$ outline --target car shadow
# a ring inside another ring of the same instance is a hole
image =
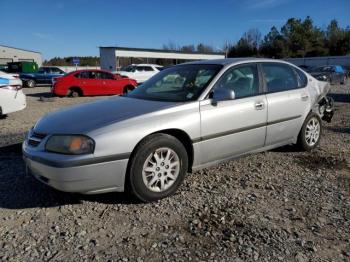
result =
[[[327,129],[332,131],[338,133],[350,134],[350,128],[344,127],[327,127]]]
[[[298,152],[302,152],[302,150],[296,145],[287,145],[280,147],[269,150],[269,151],[273,152],[288,153]]]
[[[334,93],[329,93],[328,95],[333,98],[335,102],[348,103],[350,103],[350,94],[346,94]]]
[[[25,167],[22,156],[21,142],[13,145],[5,146],[0,148],[0,208],[13,209],[21,209],[41,207],[52,207],[68,205],[80,204],[85,201],[102,203],[107,204],[123,204],[127,205],[140,203],[136,199],[125,193],[109,193],[97,195],[85,195],[61,192],[54,189],[36,180],[34,177],[26,175],[25,171]]]
[[[48,98],[55,97],[55,95],[54,95],[50,92],[41,92],[39,93],[32,93],[26,94],[26,96],[31,97],[39,97],[37,98],[43,97]]]

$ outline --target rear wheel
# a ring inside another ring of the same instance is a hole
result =
[[[71,88],[69,91],[68,96],[71,97],[76,98],[80,96],[82,96],[82,92],[81,91],[79,88]]]
[[[155,201],[174,194],[182,182],[187,171],[188,161],[186,149],[180,141],[170,135],[164,134],[154,134],[145,139],[138,147],[135,154],[132,159],[129,171],[129,185],[132,192],[137,198],[144,202],[148,202]]]
[[[126,86],[125,85],[123,92],[123,94],[126,94],[134,90],[135,87],[130,85]]]
[[[302,149],[306,151],[310,151],[315,148],[319,144],[321,136],[322,128],[321,121],[320,117],[316,114],[314,113],[310,113],[306,119],[299,134],[298,140],[298,144]]]
[[[27,81],[26,82],[26,86],[30,88],[34,88],[36,85],[36,81],[32,79],[31,79]]]

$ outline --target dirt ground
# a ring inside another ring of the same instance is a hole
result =
[[[175,195],[156,203],[144,204],[137,203],[125,194],[111,194],[88,196],[58,192],[25,175],[21,152],[21,144],[27,131],[44,114],[70,105],[103,98],[103,97],[47,99],[49,87],[26,89],[28,105],[25,110],[11,114],[0,122],[0,261],[74,261],[87,260],[110,261],[318,261],[350,261],[350,83],[342,86],[332,85],[331,95],[335,100],[336,112],[332,123],[325,123],[323,137],[319,147],[310,153],[302,152],[291,146],[249,156],[190,174]]]

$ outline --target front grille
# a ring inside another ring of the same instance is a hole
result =
[[[46,136],[46,134],[39,133],[33,132],[30,136],[28,140],[28,145],[33,147],[37,147]]]

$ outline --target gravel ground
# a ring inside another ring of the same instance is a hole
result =
[[[332,86],[332,95],[336,102],[336,113],[332,123],[326,124],[320,146],[311,153],[300,152],[291,146],[263,153],[253,155],[189,174],[176,195],[153,204],[139,204],[124,194],[109,194],[94,196],[85,196],[58,192],[24,175],[20,144],[26,131],[45,113],[66,106],[102,98],[57,98],[50,102],[40,102],[40,96],[47,96],[48,87],[26,89],[28,104],[27,110],[11,114],[0,122],[0,261],[61,261],[65,260],[136,261],[216,261],[350,261],[350,84],[343,86]]]

